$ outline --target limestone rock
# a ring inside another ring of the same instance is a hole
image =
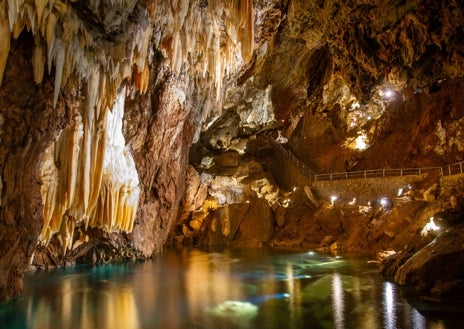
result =
[[[236,112],[232,111],[227,111],[210,126],[206,132],[202,134],[201,140],[204,145],[214,150],[218,150],[225,149],[230,146],[232,140],[233,140],[237,137],[240,118]]]
[[[249,203],[239,203],[226,205],[217,209],[213,212],[203,222],[202,233],[199,244],[203,246],[220,246],[231,245],[252,247],[261,246],[268,243],[274,232],[272,212],[267,202],[261,199],[256,199]]]
[[[219,155],[214,157],[214,160],[217,165],[225,167],[236,167],[239,165],[240,161],[240,156],[238,152],[233,151],[229,151],[227,152],[222,153]]]
[[[206,199],[207,195],[208,185],[201,180],[200,175],[193,166],[188,166],[186,174],[186,190],[185,190],[182,202],[182,211],[180,215],[180,222],[183,222],[188,217],[189,213],[197,209],[199,209]]]
[[[436,237],[433,241],[421,249],[406,261],[398,270],[395,275],[395,280],[400,283],[414,286],[419,291],[430,294],[435,294],[450,297],[459,296],[462,292],[463,283],[462,278],[464,274],[464,248],[462,241],[464,234],[464,225],[460,225],[448,229],[444,232]],[[454,291],[454,287],[459,288]]]

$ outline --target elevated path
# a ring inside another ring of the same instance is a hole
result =
[[[386,177],[392,177],[427,174],[425,173],[437,174],[440,176],[444,176],[460,174],[464,174],[464,161],[440,167],[405,168],[389,169],[391,168],[374,169],[358,171],[352,171],[329,173],[317,173],[300,160],[289,150],[281,144],[277,142],[272,138],[268,138],[275,151],[289,161],[305,176],[312,182],[321,181],[327,181],[347,179],[371,178]]]
[[[268,142],[272,145],[279,169],[273,173],[282,187],[290,190],[296,187],[303,187],[305,192],[313,206],[318,206],[320,201],[327,201],[335,198],[341,201],[349,202],[356,199],[357,204],[377,202],[382,199],[393,199],[408,191],[416,193],[418,198],[423,198],[425,190],[437,183],[438,178],[442,186],[446,185],[450,188],[457,181],[451,177],[461,177],[453,175],[464,174],[464,161],[441,167],[404,168],[393,169],[386,168],[344,172],[326,173],[317,173],[305,164],[283,145],[278,143],[270,137]],[[281,172],[287,172],[283,176]]]

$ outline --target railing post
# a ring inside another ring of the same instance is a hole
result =
[[[451,174],[451,166],[448,166],[448,170],[450,176]]]
[[[385,169],[381,170],[383,171],[383,177],[385,177]]]
[[[368,171],[364,170],[364,177],[366,180],[367,176],[367,172]]]
[[[463,171],[463,165],[462,164],[464,163],[460,162],[460,172],[462,175]]]

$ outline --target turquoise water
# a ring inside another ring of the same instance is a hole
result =
[[[229,250],[218,252],[207,252],[194,249],[186,249],[177,251],[169,251],[149,261],[87,267],[78,267],[26,274],[23,297],[8,303],[0,304],[0,328],[97,328],[101,329],[134,328],[309,328],[423,329],[464,328],[462,305],[447,305],[426,303],[410,296],[406,299],[407,292],[391,282],[386,281],[378,274],[376,266],[367,263],[366,259],[323,255],[312,252],[297,253],[265,250]]]

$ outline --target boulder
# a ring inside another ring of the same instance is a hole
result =
[[[462,278],[464,278],[464,239],[464,223],[463,224],[450,228],[438,236],[430,243],[407,259],[395,274],[395,279],[398,283],[412,285],[420,292],[451,297],[463,292],[463,285]]]

